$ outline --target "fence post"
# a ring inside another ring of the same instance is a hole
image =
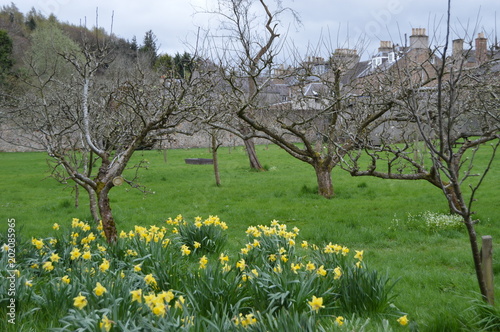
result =
[[[488,235],[486,236],[482,236],[481,261],[482,259],[481,265],[482,271],[485,281],[487,293],[487,300],[490,305],[494,305],[494,297],[493,262],[493,253],[492,236]]]

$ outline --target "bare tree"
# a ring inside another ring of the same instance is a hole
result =
[[[252,169],[263,170],[255,149],[254,137],[258,136],[253,128],[237,116],[242,109],[251,114],[257,107],[256,100],[265,84],[262,80],[265,71],[270,69],[274,59],[281,49],[278,40],[280,36],[277,30],[279,23],[279,18],[284,12],[288,11],[295,15],[289,8],[282,8],[281,1],[275,1],[274,10],[270,7],[268,2],[263,0],[219,0],[217,8],[209,13],[218,15],[222,20],[216,33],[208,36],[207,41],[209,43],[210,57],[215,65],[220,71],[218,90],[221,99],[217,108],[217,112],[211,114],[210,121],[205,121],[217,128],[226,130],[243,139]]]
[[[186,120],[199,104],[204,102],[203,90],[196,90],[204,75],[192,74],[188,79],[179,79],[174,76],[163,78],[151,71],[144,69],[137,63],[118,63],[112,52],[112,46],[106,38],[97,36],[93,46],[86,42],[77,50],[54,50],[53,57],[56,61],[50,66],[40,67],[40,62],[30,61],[27,93],[19,98],[11,113],[11,121],[19,128],[24,130],[28,139],[49,154],[56,166],[54,173],[61,179],[73,181],[87,190],[90,198],[92,214],[96,220],[100,218],[108,241],[115,242],[117,231],[109,200],[109,193],[112,188],[125,182],[134,187],[139,188],[132,178],[125,177],[124,173],[135,150],[157,135],[174,128],[182,121]],[[58,75],[61,65],[69,71],[64,75]],[[132,167],[139,168],[144,165],[140,163]]]
[[[472,207],[478,191],[493,163],[500,143],[500,111],[499,106],[500,87],[499,83],[500,63],[498,58],[487,53],[486,42],[481,34],[476,41],[476,51],[463,49],[464,39],[453,40],[453,55],[449,55],[450,21],[450,4],[449,0],[446,35],[442,45],[434,48],[423,47],[412,57],[408,55],[393,65],[392,81],[382,86],[385,102],[392,99],[392,109],[380,135],[380,145],[365,149],[369,162],[358,152],[350,154],[351,159],[345,158],[345,166],[354,176],[373,176],[386,179],[425,180],[441,190],[448,201],[451,212],[460,215],[467,230],[480,292],[486,298],[487,292],[481,265],[481,261]],[[480,163],[475,159],[480,149],[489,157],[486,163]],[[423,29],[417,29],[415,37],[425,38]],[[394,95],[406,97],[394,99]]]

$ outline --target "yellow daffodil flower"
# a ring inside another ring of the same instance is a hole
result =
[[[130,293],[132,296],[132,302],[136,301],[140,303],[142,303],[142,289],[136,289],[138,290],[130,291]]]
[[[38,249],[42,249],[44,244],[43,245],[43,240],[39,240],[35,238],[32,238],[32,244]]]
[[[354,258],[360,260],[358,261],[362,261],[363,259],[363,255],[364,251],[362,249],[361,251],[355,250],[356,254],[355,254]]]
[[[56,253],[52,253],[51,257],[50,255],[50,260],[53,262],[58,262],[60,259],[59,255]]]
[[[324,265],[322,265],[317,269],[316,273],[321,276],[326,276],[327,272],[324,268]]]
[[[70,253],[70,258],[71,260],[75,260],[81,256],[81,253],[79,249],[75,247],[75,249],[74,247]]]
[[[86,260],[90,260],[92,256],[90,251],[85,251],[82,256],[82,258]]]
[[[240,269],[242,272],[245,269],[246,265],[246,263],[244,259],[242,259],[236,263],[236,267]]]
[[[181,246],[181,250],[182,256],[184,256],[188,255],[192,252],[191,251],[188,246],[184,245]]]
[[[97,281],[96,286],[93,290],[96,296],[101,296],[108,291],[107,290],[107,289],[98,282]]]
[[[48,261],[46,262],[42,265],[43,269],[44,269],[49,272],[53,270],[54,268],[54,267],[51,261]]]
[[[334,272],[334,278],[335,280],[339,279],[342,275],[343,274],[341,269],[340,267],[336,267],[333,272]]]
[[[155,287],[157,286],[157,282],[155,278],[154,278],[152,274],[149,274],[145,276],[144,279],[147,284],[153,287]]]
[[[109,269],[110,265],[109,261],[107,259],[103,258],[103,260],[99,267],[99,268],[101,272],[105,272]]]
[[[319,309],[324,308],[323,303],[323,298],[321,297],[317,298],[316,296],[313,296],[311,301],[308,301],[308,303],[313,311],[319,312]]]
[[[201,269],[205,269],[208,262],[208,260],[206,256],[205,255],[201,257],[199,263],[199,268]]]
[[[400,325],[405,326],[409,323],[409,321],[407,317],[407,315],[405,315],[397,319],[397,321]]]
[[[306,271],[312,271],[316,269],[316,268],[315,264],[309,261],[306,265]]]
[[[81,295],[81,293],[79,293],[79,296],[75,297],[74,300],[74,306],[81,310],[86,306],[88,302],[87,301],[86,297]]]
[[[111,320],[105,315],[103,315],[103,317],[99,325],[100,329],[104,329],[106,331],[110,331],[111,327],[112,329],[112,324],[115,323]]]

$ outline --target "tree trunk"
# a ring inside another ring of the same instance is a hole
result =
[[[244,142],[248,157],[249,157],[250,167],[253,169],[260,171],[264,171],[264,169],[260,163],[256,153],[255,146],[254,142],[252,138],[248,139],[244,139]]]
[[[454,191],[452,186],[445,186],[444,189],[449,207],[450,213],[451,214],[457,214],[457,210],[461,211],[461,207],[460,202],[455,191]]]
[[[97,196],[95,192],[95,191],[92,190],[87,192],[89,193],[90,210],[92,217],[96,223],[97,222],[100,220],[99,215],[98,209],[99,211],[97,200]]]
[[[219,170],[218,161],[218,155],[217,151],[218,151],[217,141],[216,134],[214,133],[210,136],[212,136],[212,154],[214,170],[216,184],[217,186],[221,186],[220,174]]]
[[[108,243],[115,243],[117,239],[117,231],[115,222],[112,213],[108,194],[113,184],[109,185],[106,185],[97,193],[99,210],[101,218],[102,226]]]
[[[465,221],[469,237],[473,258],[476,275],[478,282],[481,294],[486,302],[487,300],[487,288],[484,276],[482,269],[481,255],[479,247],[477,240],[477,234],[476,234],[473,222],[469,216]]]
[[[82,184],[83,188],[87,191],[89,198],[89,207],[92,218],[96,223],[100,220],[98,203],[96,191],[90,186],[86,184]]]
[[[325,164],[319,161],[317,165],[313,165],[316,173],[318,186],[318,194],[328,199],[334,197],[334,192],[331,175],[332,168],[324,165]]]

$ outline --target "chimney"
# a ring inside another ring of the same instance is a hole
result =
[[[348,68],[352,68],[355,64],[359,62],[359,56],[356,49],[351,49],[339,48],[335,50],[330,59],[334,65],[338,66],[344,66]]]
[[[380,41],[380,46],[378,50],[379,54],[381,52],[391,52],[393,50],[393,46],[391,41]]]
[[[410,49],[428,49],[429,46],[428,37],[426,34],[426,29],[424,28],[412,28],[412,34],[410,37]]]
[[[462,39],[454,39],[453,42],[452,55],[457,58],[462,57],[463,55],[463,46],[464,40]]]
[[[476,61],[479,65],[483,63],[487,60],[487,40],[484,36],[484,33],[479,33],[477,38],[475,39],[476,55]]]

